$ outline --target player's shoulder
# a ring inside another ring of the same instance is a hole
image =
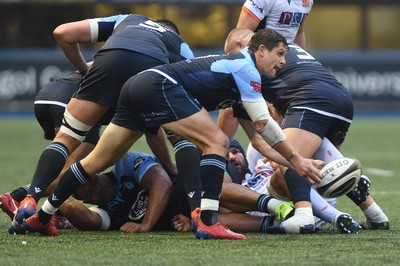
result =
[[[132,14],[116,14],[118,15],[114,15],[105,17],[97,17],[92,19],[98,22],[111,22],[115,23],[116,22],[120,22],[122,21],[131,15]]]
[[[268,14],[270,10],[276,3],[276,2],[283,1],[281,0],[246,0],[243,6],[245,8],[254,14],[257,14],[266,16],[266,14]]]

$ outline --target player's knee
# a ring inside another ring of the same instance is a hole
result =
[[[76,118],[66,109],[64,115],[61,128],[60,127],[60,132],[62,132],[82,142],[85,138],[89,131],[92,127],[91,125],[88,125],[80,121]]]
[[[228,137],[221,131],[219,132],[222,134],[217,134],[217,135],[214,140],[215,140],[217,146],[220,147],[221,147],[225,154],[227,154],[228,153],[229,145],[230,142]]]

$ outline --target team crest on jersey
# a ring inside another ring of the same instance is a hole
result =
[[[136,158],[133,164],[133,167],[134,171],[137,171],[140,166],[142,165],[145,160],[144,158],[139,156],[139,157]]]
[[[143,188],[143,190],[139,192],[137,198],[135,202],[132,206],[131,210],[129,214],[129,218],[132,220],[137,221],[143,217],[146,214],[148,205],[149,197],[147,192]]]
[[[305,6],[309,6],[310,4],[310,0],[302,0],[302,5]]]
[[[216,108],[217,110],[219,109],[223,109],[228,108],[233,106],[233,104],[237,101],[230,99],[226,99],[228,100],[225,100],[219,103]]]
[[[250,84],[253,88],[253,91],[260,93],[261,91],[261,83],[253,81],[251,81]]]

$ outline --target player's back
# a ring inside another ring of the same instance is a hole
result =
[[[113,31],[111,36],[107,40],[101,50],[118,49],[124,49],[148,55],[158,59],[160,59],[166,63],[179,61],[188,58],[193,58],[193,53],[183,39],[176,33],[169,29],[142,15],[133,14],[128,16],[119,23]]]

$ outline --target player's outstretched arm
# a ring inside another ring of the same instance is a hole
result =
[[[164,169],[159,165],[155,165],[150,167],[143,177],[141,181],[140,185],[149,192],[149,204],[145,215],[143,219],[142,223],[127,222],[119,229],[124,232],[128,232],[132,233],[139,232],[147,232],[151,230],[158,220],[165,209],[168,203],[172,189],[172,183],[170,178]]]

